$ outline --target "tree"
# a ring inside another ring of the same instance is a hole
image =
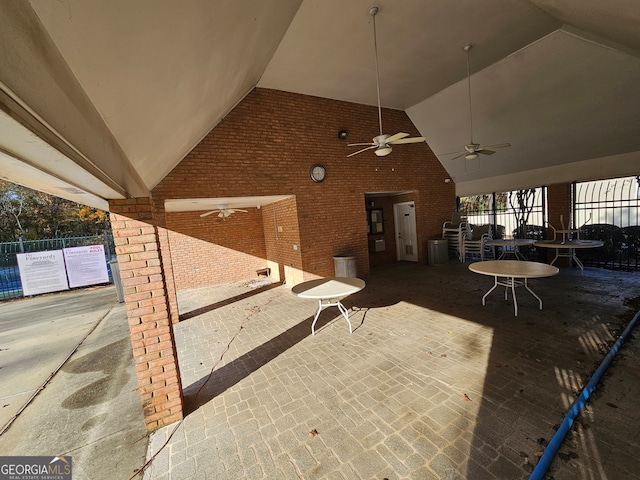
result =
[[[29,192],[26,188],[21,186],[12,184],[4,181],[0,181],[0,238],[4,241],[16,241],[20,236],[24,236],[25,232],[21,218],[24,212],[25,202]]]
[[[527,238],[526,226],[535,204],[535,198],[536,188],[512,191],[509,195],[509,202],[513,210],[514,215],[516,219],[518,238]]]
[[[109,218],[106,212],[8,182],[0,180],[0,242],[18,241],[19,236],[26,240],[80,236],[100,235],[106,230],[110,230]]]

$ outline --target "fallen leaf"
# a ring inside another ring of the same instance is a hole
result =
[[[309,435],[313,437],[317,436],[318,435],[318,431],[315,429],[313,429],[309,431]]]
[[[469,402],[471,402],[472,401],[469,396],[466,393],[462,395],[463,400]]]
[[[441,354],[441,357],[447,357],[447,354]]]

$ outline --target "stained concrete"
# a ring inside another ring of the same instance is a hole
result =
[[[468,265],[455,263],[442,267],[402,264],[376,269],[366,278],[367,288],[343,301],[351,309],[352,335],[335,307],[322,311],[316,336],[311,336],[310,327],[317,302],[294,297],[285,285],[251,293],[241,284],[181,292],[178,299],[185,318],[175,329],[188,416],[183,421],[152,434],[147,458],[153,459],[144,476],[148,479],[190,478],[209,479],[266,478],[343,479],[527,479],[577,393],[588,380],[619,333],[640,306],[640,275],[591,269],[561,269],[559,276],[529,281],[531,287],[544,301],[543,311],[525,289],[517,289],[519,315],[514,318],[511,297],[505,300],[502,288],[492,293],[483,308],[480,297],[493,285],[493,279],[469,272]],[[639,404],[640,385],[637,381],[638,340],[632,336],[583,415],[550,468],[547,478],[638,478],[638,465],[633,454],[640,446],[638,417],[633,415]]]

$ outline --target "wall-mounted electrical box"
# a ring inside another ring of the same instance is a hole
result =
[[[385,240],[383,239],[370,239],[369,242],[369,251],[374,252],[378,252],[385,251],[386,246],[385,244]]]

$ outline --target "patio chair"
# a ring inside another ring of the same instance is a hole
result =
[[[470,237],[471,231],[466,217],[459,212],[453,212],[451,221],[444,222],[442,229],[442,238],[448,240],[448,248],[450,257],[452,253],[458,257],[461,262],[463,261],[462,250],[462,246],[463,240]]]
[[[492,239],[490,232],[490,225],[479,225],[473,227],[471,237],[463,240],[462,247],[462,261],[466,261],[467,254],[471,256],[471,258],[479,256],[481,261],[484,261],[486,255],[495,258],[494,248],[486,243]]]

